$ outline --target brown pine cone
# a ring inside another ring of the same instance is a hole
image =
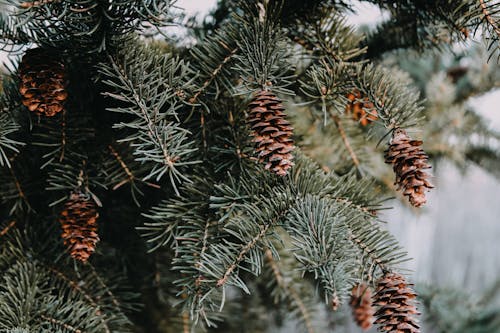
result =
[[[372,306],[372,294],[371,289],[366,284],[362,283],[355,286],[352,290],[350,303],[352,311],[353,318],[356,323],[360,327],[364,330],[370,329],[374,320],[374,309]]]
[[[252,130],[253,141],[256,145],[257,158],[260,162],[265,164],[265,168],[281,176],[285,176],[290,168],[294,165],[292,161],[294,156],[291,153],[295,147],[292,137],[293,133],[293,129],[288,121],[286,120],[285,109],[280,99],[270,91],[261,90],[256,95],[253,100],[249,105],[249,113],[247,118],[247,122],[250,126]]]
[[[65,203],[64,208],[60,214],[59,221],[63,230],[62,237],[72,257],[85,263],[95,250],[96,244],[99,240],[97,232],[97,224],[98,214],[95,202],[85,194],[79,192],[75,192],[70,195],[69,200]]]
[[[378,115],[373,103],[371,103],[367,97],[363,98],[361,92],[356,89],[347,95],[349,102],[346,106],[346,114],[352,113],[352,118],[357,121],[363,126],[366,126],[372,122],[378,119]]]
[[[396,179],[395,184],[398,185],[398,190],[402,190],[404,195],[408,197],[411,204],[416,207],[419,207],[426,203],[426,199],[425,192],[434,187],[428,180],[429,174],[423,171],[432,167],[427,163],[428,157],[421,147],[423,141],[412,140],[403,129],[395,129],[389,148],[385,152],[385,162],[393,165],[393,169],[396,175]]]
[[[410,288],[410,286],[402,275],[395,273],[386,273],[378,282],[377,290],[374,296],[374,305],[380,308],[375,312],[376,319],[375,324],[379,325],[378,329],[380,332],[401,333],[420,333],[420,328],[414,316],[420,315],[414,303],[417,294]]]
[[[66,89],[65,66],[52,52],[39,48],[27,50],[19,66],[20,84],[19,90],[22,96],[22,103],[31,111],[39,115],[44,115],[50,117],[55,115],[64,109],[64,103],[68,96]]]

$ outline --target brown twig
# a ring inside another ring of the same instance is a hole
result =
[[[356,154],[352,148],[348,138],[342,125],[341,121],[338,116],[334,116],[332,117],[336,125],[340,135],[349,154],[355,166],[359,171],[360,168],[360,163],[358,158]]]
[[[40,317],[46,321],[50,322],[50,323],[58,325],[62,327],[66,330],[77,333],[83,333],[83,331],[70,325],[63,322],[54,318],[41,314]]]
[[[64,158],[65,154],[66,142],[66,109],[64,109],[62,113],[61,124],[61,153],[59,158],[59,162],[62,162]]]
[[[207,80],[203,84],[189,100],[190,104],[195,104],[202,93],[213,81],[217,76],[222,69],[225,64],[235,55],[238,50],[237,47],[231,50],[226,44],[221,41],[218,42],[227,50],[230,51],[229,53],[223,60],[212,72]],[[200,118],[200,123],[202,130],[202,136],[204,148],[207,149],[206,131],[205,124],[205,120],[204,111],[202,111]]]
[[[271,222],[263,226],[260,232],[243,247],[238,256],[230,266],[226,270],[223,276],[218,281],[216,285],[218,287],[223,286],[227,281],[230,276],[237,267],[245,257],[245,256],[257,243],[266,233],[271,225]]]
[[[286,282],[278,265],[274,259],[271,250],[268,248],[266,248],[265,253],[266,260],[269,262],[277,283],[280,287],[288,292],[290,296],[297,305],[302,315],[308,333],[313,333],[314,331],[311,320],[311,316],[307,308],[300,297],[297,291],[291,286]]]
[[[48,4],[53,3],[60,2],[60,0],[40,0],[31,2],[27,1],[23,2],[20,4],[20,7],[24,9],[28,9],[34,7],[39,7]]]
[[[118,153],[114,148],[112,145],[108,145],[108,149],[110,150],[112,155],[113,155],[124,171],[127,176],[128,181],[124,182],[121,182],[113,187],[113,190],[115,190],[125,183],[128,182],[133,182],[135,178],[135,177],[126,164]]]
[[[4,236],[11,228],[15,226],[17,222],[15,221],[17,220],[14,220],[12,221],[0,231],[0,237]]]
[[[484,16],[487,21],[493,29],[499,38],[500,38],[500,28],[493,18],[490,12],[489,11],[488,6],[484,0],[479,0],[480,6]]]
[[[237,47],[231,50],[230,49],[226,44],[221,41],[219,42],[226,50],[230,50],[230,51],[229,55],[225,57],[221,63],[213,70],[210,76],[197,91],[189,100],[189,102],[195,104],[202,92],[209,86],[219,73],[222,69],[225,64],[235,55],[238,50],[238,48]]]

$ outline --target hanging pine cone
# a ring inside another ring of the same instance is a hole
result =
[[[373,104],[367,97],[363,98],[361,92],[356,89],[347,95],[349,102],[346,106],[346,114],[352,114],[352,118],[357,121],[363,126],[366,126],[372,122],[378,119],[377,112]]]
[[[265,168],[281,176],[286,175],[288,170],[293,166],[293,157],[291,153],[294,148],[294,143],[292,138],[293,130],[286,118],[284,111],[285,109],[280,99],[276,97],[271,91],[260,90],[257,94],[249,106],[249,113],[247,121],[252,130],[253,142],[255,142],[257,155],[259,161],[265,164]]]
[[[355,286],[352,290],[350,303],[352,311],[353,318],[356,323],[360,327],[364,330],[370,329],[374,320],[374,309],[372,306],[372,293],[370,288],[366,284],[362,283]]]
[[[385,162],[393,165],[393,169],[396,175],[396,179],[395,184],[398,185],[398,190],[402,189],[403,195],[407,196],[411,204],[416,207],[419,207],[426,203],[426,199],[425,192],[434,187],[428,180],[429,174],[423,171],[432,167],[427,163],[428,157],[421,147],[422,141],[411,139],[403,129],[395,129],[389,148],[385,152]]]
[[[414,316],[420,314],[417,310],[414,304],[416,293],[410,287],[402,275],[395,273],[386,273],[378,282],[377,290],[374,296],[374,305],[380,308],[375,313],[376,319],[375,324],[381,325],[377,328],[380,332],[401,333],[420,333],[420,328]]]
[[[39,48],[35,48],[27,51],[23,58],[19,67],[20,81],[21,79],[19,90],[22,96],[22,103],[31,111],[39,115],[44,115],[50,117],[55,115],[64,109],[63,105],[68,96],[66,89],[65,68],[63,63],[52,52]]]
[[[72,257],[85,263],[95,250],[96,244],[99,240],[97,232],[97,224],[98,214],[95,202],[85,194],[79,192],[75,192],[70,195],[69,200],[65,203],[64,208],[60,215],[59,221],[63,230],[62,237]]]

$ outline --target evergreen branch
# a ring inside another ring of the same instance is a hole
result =
[[[222,70],[223,66],[227,64],[236,54],[238,51],[238,47],[231,49],[227,44],[220,40],[219,39],[219,44],[226,50],[230,52],[211,73],[209,77],[205,80],[200,88],[196,92],[188,101],[193,104],[196,103],[199,97],[215,79],[219,74]]]
[[[149,109],[144,100],[140,97],[140,93],[138,89],[134,87],[133,83],[128,82],[131,89],[131,93],[136,105],[138,106],[140,111],[140,115],[145,121],[147,128],[147,132],[150,139],[159,147],[163,159],[163,163],[169,168],[173,168],[174,163],[177,161],[178,157],[171,155],[167,148],[166,144],[163,140],[160,133],[156,130],[156,126],[154,116],[156,115],[150,116]],[[109,58],[113,66],[120,74],[124,78],[128,77],[126,72],[124,68],[117,65],[113,58]]]
[[[118,299],[110,289],[101,276],[100,276],[92,265],[89,265],[91,271],[93,276],[104,289],[106,294],[109,296],[112,302],[116,308],[117,309],[121,311],[122,306]]]
[[[77,333],[83,333],[83,331],[79,329],[61,321],[46,315],[42,314],[39,316],[44,320],[61,327],[66,330]]]
[[[292,25],[288,30],[288,35],[295,42],[302,46],[307,50],[313,53],[313,55],[325,56],[340,62],[345,62],[357,57],[366,52],[366,49],[359,47],[363,39],[362,35],[356,32],[356,29],[346,24],[346,18],[340,15],[338,11],[331,10],[331,4],[320,4],[316,10],[311,13],[306,14],[304,18],[299,18],[297,23]]]
[[[495,21],[489,9],[493,9],[497,10],[497,9],[494,4],[490,6],[489,7],[485,0],[479,0],[480,7],[484,16],[484,17],[493,30],[495,32],[497,36],[497,40],[499,40],[500,38],[500,28],[498,22]]]
[[[25,144],[12,139],[8,136],[16,132],[20,129],[20,126],[15,123],[11,115],[3,111],[0,115],[0,166],[5,166],[10,167],[10,163],[8,155],[6,149],[15,153],[19,153],[19,147]]]
[[[223,286],[227,281],[230,276],[238,266],[245,258],[246,254],[255,247],[260,240],[265,236],[268,230],[272,223],[269,223],[261,227],[261,231],[251,240],[243,246],[235,259],[226,269],[223,275],[217,282],[216,286],[219,287]]]
[[[275,260],[274,260],[272,252],[269,248],[266,248],[264,252],[265,253],[265,257],[271,267],[274,276],[279,287],[287,291],[288,295],[292,300],[289,302],[292,303],[297,304],[297,308],[298,307],[305,324],[307,332],[310,333],[314,333],[314,328],[313,328],[311,315],[298,293],[293,287],[292,285],[287,282],[284,278],[280,268]]]
[[[378,268],[382,272],[386,272],[390,270],[390,266],[396,265],[408,260],[406,252],[402,250],[396,239],[390,233],[374,223],[370,223],[368,218],[361,218],[346,224],[349,231],[349,237],[352,241],[359,249],[363,256],[363,272],[368,274],[366,281],[370,281],[376,278],[376,271]]]
[[[181,106],[178,102],[178,89],[185,90],[189,87],[193,78],[189,78],[191,73],[187,66],[182,61],[146,50],[143,46],[138,46],[133,53],[123,51],[117,58],[109,57],[110,65],[102,64],[100,68],[102,73],[107,77],[106,84],[117,92],[105,92],[104,95],[111,97],[120,103],[126,105],[108,109],[114,112],[130,114],[136,118],[131,121],[117,123],[113,127],[126,130],[130,133],[118,142],[130,141],[139,162],[153,164],[152,171],[142,179],[147,180],[154,177],[158,181],[164,174],[168,174],[170,182],[174,189],[178,194],[177,184],[189,180],[182,171],[182,167],[198,163],[196,160],[190,160],[189,156],[196,150],[193,140],[189,138],[190,132],[181,127],[177,115],[177,111]],[[170,78],[166,83],[164,77]]]
[[[244,93],[258,89],[267,89],[271,86],[274,91],[290,94],[293,92],[285,88],[291,84],[290,79],[294,77],[292,64],[287,61],[290,57],[290,53],[287,47],[286,36],[283,30],[278,24],[277,16],[279,11],[275,3],[267,3],[259,7],[254,4],[243,4],[243,13],[233,15],[239,26],[239,34],[237,40],[237,46],[241,51],[237,57],[235,68],[238,72],[243,83],[240,91]]]
[[[296,259],[301,265],[300,270],[304,272],[311,272],[320,283],[324,290],[326,303],[330,303],[330,299],[338,297],[344,299],[348,297],[349,287],[352,283],[353,275],[357,268],[356,257],[354,249],[349,243],[346,226],[350,221],[360,219],[360,213],[356,211],[350,211],[344,206],[332,202],[327,199],[305,194],[303,199],[292,208],[285,224],[285,228],[292,238],[293,252]]]
[[[108,145],[108,148],[127,176],[127,179],[120,182],[113,187],[113,191],[117,189],[123,185],[128,182],[133,182],[135,179],[135,177],[116,150],[114,149],[112,145]]]
[[[23,189],[20,182],[17,177],[13,169],[11,168],[9,168],[9,169],[11,176],[19,197],[27,206],[30,210],[30,205]]]
[[[49,265],[48,270],[51,272],[56,276],[67,283],[70,287],[78,293],[82,295],[85,300],[97,310],[95,311],[99,311],[99,306],[92,296],[87,293],[79,284],[78,282],[74,281],[67,276],[62,272],[54,267],[50,266]]]

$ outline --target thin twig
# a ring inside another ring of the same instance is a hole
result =
[[[121,310],[121,305],[117,298],[116,297],[111,291],[104,281],[99,275],[93,266],[90,266],[92,272],[94,276],[100,284],[105,290],[106,294],[112,299],[112,302],[116,307],[120,312]]]
[[[235,55],[238,50],[237,47],[231,50],[226,44],[221,41],[218,42],[227,50],[230,50],[229,54],[223,60],[212,72],[210,76],[189,100],[190,103],[195,104],[202,93],[213,81],[217,76],[222,69],[225,64]],[[206,132],[204,111],[202,111],[200,118],[200,123],[202,130],[202,136],[204,148],[206,151],[207,147]]]
[[[360,172],[360,163],[358,158],[351,145],[343,127],[341,121],[338,116],[334,116],[332,117],[336,125],[346,148],[357,170]]]
[[[34,7],[40,7],[47,4],[56,3],[60,2],[60,0],[38,0],[36,1],[31,1],[33,2],[26,1],[21,3],[20,6],[20,7],[24,9],[28,9]]]
[[[124,171],[127,176],[128,180],[127,182],[133,182],[135,178],[135,177],[126,164],[118,153],[114,148],[112,145],[108,145],[108,149],[110,150],[112,155],[113,155]],[[115,190],[123,184],[125,183],[121,182],[113,188]]]
[[[289,284],[284,279],[281,271],[273,257],[271,250],[267,247],[265,251],[265,256],[270,265],[278,285],[279,286],[290,294],[290,296],[297,305],[302,315],[308,333],[313,333],[314,331],[311,320],[311,316],[307,308],[300,297],[297,291]]]
[[[189,100],[189,102],[194,104],[205,89],[209,86],[219,73],[222,69],[225,64],[235,55],[238,50],[238,48],[236,47],[230,51],[229,55],[225,57],[221,63],[214,69],[210,75],[210,76],[197,91]],[[225,49],[229,50],[229,47],[221,41],[219,42]]]
[[[63,322],[54,318],[41,314],[40,317],[46,321],[47,321],[53,324],[60,326],[66,330],[77,333],[83,333],[83,331],[70,325]]]
[[[500,38],[500,28],[493,18],[490,12],[489,11],[488,6],[484,0],[479,0],[480,6],[484,16],[487,21],[491,26],[499,38]]]
[[[218,281],[216,286],[219,287],[223,286],[227,281],[230,276],[240,263],[244,260],[245,256],[257,243],[260,239],[264,236],[271,225],[271,223],[267,223],[261,230],[258,234],[243,247],[238,256],[230,266],[226,270],[223,276]]]
[[[4,236],[11,228],[15,226],[17,222],[15,221],[17,220],[14,220],[12,221],[4,228],[0,231],[0,237]]]
[[[59,162],[62,162],[64,158],[65,154],[66,146],[66,109],[64,109],[62,114],[61,127],[61,153],[59,158]]]

